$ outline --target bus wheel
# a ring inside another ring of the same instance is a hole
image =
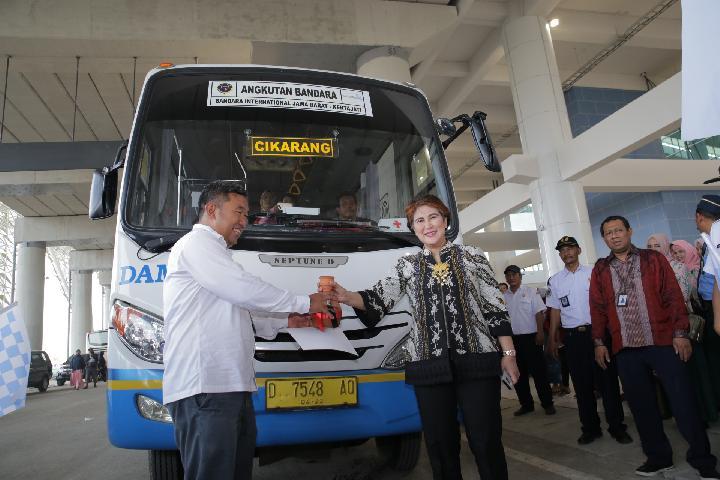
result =
[[[179,451],[175,450],[149,450],[149,468],[152,480],[182,480],[184,475],[183,467],[181,463]]]
[[[417,432],[395,436],[376,437],[375,440],[378,451],[392,469],[405,472],[410,471],[415,467],[418,461],[421,447],[422,436],[420,432]]]

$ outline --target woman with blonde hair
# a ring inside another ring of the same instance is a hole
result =
[[[467,438],[482,480],[505,480],[508,475],[502,439],[502,420],[500,406],[500,376],[504,371],[515,384],[519,375],[508,314],[491,267],[481,251],[474,247],[451,244],[445,236],[450,211],[436,196],[428,195],[410,203],[405,209],[408,225],[423,245],[422,251],[401,257],[386,276],[369,289],[352,293],[335,283],[335,289],[339,301],[353,307],[363,323],[368,326],[375,326],[405,294],[409,297],[414,320],[411,328],[409,353],[412,360],[405,366],[405,382],[414,386],[426,445],[435,480],[462,478],[460,463],[460,432],[457,420],[458,405],[462,413]]]

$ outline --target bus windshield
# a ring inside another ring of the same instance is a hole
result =
[[[326,241],[327,236],[352,234],[356,243],[369,243],[381,233],[390,233],[409,242],[415,241],[404,220],[404,207],[412,199],[427,193],[437,194],[456,216],[442,151],[425,99],[413,89],[349,76],[317,72],[251,68],[243,70],[224,68],[221,73],[191,71],[183,76],[176,71],[150,79],[146,85],[133,143],[126,164],[129,186],[125,190],[123,218],[126,229],[143,238],[188,230],[198,218],[198,199],[203,186],[216,179],[235,180],[246,187],[250,209],[249,225],[242,239],[261,238],[265,240],[309,232],[308,243]],[[277,249],[265,241],[252,246],[253,250]],[[306,99],[311,95],[318,97],[316,101]]]

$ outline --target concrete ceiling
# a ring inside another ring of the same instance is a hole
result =
[[[206,3],[189,0],[161,1],[152,7],[133,1],[96,0],[88,9],[83,2],[4,0],[0,5],[0,98],[7,91],[3,143],[88,141],[116,141],[128,138],[134,106],[146,72],[161,61],[177,63],[251,63],[295,66],[354,72],[356,59],[364,51],[380,45],[396,45],[406,52],[413,68],[413,78],[439,113],[443,105],[458,105],[447,114],[486,110],[491,134],[499,144],[501,159],[521,151],[507,72],[502,56],[496,57],[497,30],[519,4],[525,12],[559,19],[560,25],[552,30],[560,74],[565,78],[657,4],[658,0],[469,0],[448,1],[312,0],[305,2],[278,0],[272,2],[273,12],[260,0],[245,0],[239,13],[233,10],[238,2],[220,1],[214,17]],[[635,89],[644,88],[643,71],[657,84],[680,70],[680,6],[679,2],[578,83],[587,86]],[[73,190],[49,197],[29,192],[1,200],[25,216],[49,216],[85,213],[88,189],[73,186]],[[461,208],[483,196],[503,178],[476,164],[455,179]],[[447,152],[451,172],[456,175],[477,157],[468,135],[458,140]],[[6,55],[11,55],[7,86],[3,83]],[[77,77],[77,107],[74,101]]]

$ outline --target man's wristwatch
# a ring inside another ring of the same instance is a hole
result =
[[[512,349],[510,350],[506,350],[502,351],[502,356],[505,356],[516,357],[516,350]]]

